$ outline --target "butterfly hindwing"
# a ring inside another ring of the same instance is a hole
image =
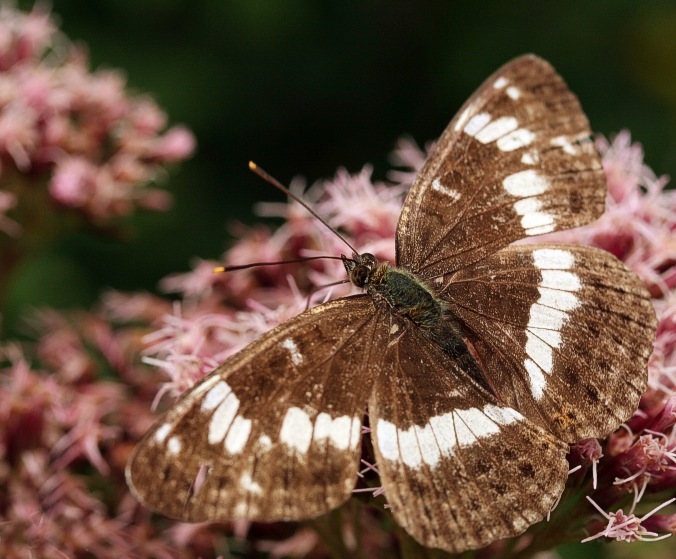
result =
[[[500,402],[474,382],[437,346],[431,344],[420,330],[393,316],[396,331],[388,348],[383,371],[379,376],[369,403],[369,416],[378,468],[388,502],[396,521],[417,540],[424,545],[455,552],[481,547],[497,539],[518,534],[548,513],[561,493],[567,476],[566,445],[510,407]]]
[[[244,518],[254,520],[274,520],[308,518],[336,508],[349,497],[354,486],[359,461],[362,419],[371,385],[377,375],[382,355],[377,349],[387,332],[368,295],[358,295],[319,305],[263,335],[194,386],[161,418],[136,448],[127,470],[128,483],[137,497],[149,507],[165,515],[187,521]]]
[[[538,57],[527,54],[508,63],[487,80],[467,102],[445,130],[432,153],[417,176],[405,202],[397,228],[397,264],[410,270],[423,279],[430,279],[473,263],[518,239],[587,224],[600,216],[605,207],[605,179],[599,157],[590,139],[589,125],[577,99],[550,65]]]
[[[474,347],[490,384],[500,399],[568,443],[588,437],[600,437],[610,432],[634,412],[647,381],[647,362],[651,352],[656,319],[649,297],[639,278],[621,262],[607,252],[595,248],[551,245],[521,246],[516,245],[502,250],[469,267],[440,279],[439,292],[453,314],[461,320]]]

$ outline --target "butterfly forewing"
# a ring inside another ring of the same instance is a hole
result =
[[[387,331],[368,296],[360,295],[320,305],[285,323],[259,338],[200,382],[163,417],[138,445],[127,470],[128,482],[136,496],[149,507],[173,518],[190,521],[242,518],[254,520],[274,520],[308,518],[335,508],[348,498],[355,483],[360,451],[362,417],[373,381],[381,367],[382,354],[378,349],[384,344]]]
[[[602,250],[586,247],[541,245],[508,247],[474,265],[449,275],[440,286],[440,294],[453,314],[461,319],[473,344],[489,383],[500,399],[549,430],[564,441],[572,442],[589,437],[601,437],[614,429],[634,412],[647,381],[647,362],[652,350],[652,341],[656,323],[655,313],[645,289],[636,275],[613,256]]]
[[[487,80],[462,108],[441,136],[433,153],[418,174],[401,213],[396,235],[398,264],[416,273],[424,279],[430,279],[473,263],[518,239],[587,224],[604,212],[605,180],[599,157],[589,137],[589,125],[577,99],[568,89],[561,78],[547,62],[534,56],[522,56],[507,64]]]
[[[517,535],[548,513],[561,493],[567,476],[566,445],[504,403],[500,402],[474,382],[437,346],[430,344],[421,331],[392,316],[395,343],[389,345],[382,372],[378,378],[368,407],[378,466],[386,497],[396,520],[422,544],[455,552],[481,547],[497,539]]]

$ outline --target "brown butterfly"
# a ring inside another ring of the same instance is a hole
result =
[[[579,102],[548,63],[530,54],[513,60],[490,77],[462,108],[444,132],[408,193],[396,231],[396,267],[356,252],[343,259],[350,281],[366,293],[320,304],[263,335],[196,384],[154,426],[137,446],[127,469],[128,484],[139,501],[164,515],[187,521],[246,519],[257,521],[297,520],[321,515],[347,501],[356,483],[363,415],[368,408],[374,450],[385,494],[395,520],[421,544],[456,552],[481,547],[497,539],[517,535],[546,515],[560,496],[567,480],[567,443],[608,434],[633,413],[644,390],[656,321],[649,297],[638,278],[613,256],[598,249],[557,245],[509,245],[519,239],[588,224],[603,213],[606,190],[603,170]]]

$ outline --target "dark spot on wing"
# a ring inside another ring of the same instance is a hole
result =
[[[535,471],[531,463],[523,463],[519,465],[519,469],[521,473],[525,476],[530,478],[534,478],[535,476]]]

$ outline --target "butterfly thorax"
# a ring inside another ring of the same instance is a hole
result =
[[[391,266],[387,263],[378,263],[374,256],[368,253],[360,254],[353,253],[351,260],[343,255],[343,261],[351,282],[358,287],[365,289],[377,302],[381,301],[385,303],[398,314],[409,319],[421,328],[431,331],[439,329],[446,318],[452,318],[444,302],[436,296],[431,288],[409,271]]]
[[[404,269],[393,267],[386,263],[382,263],[374,270],[366,287],[367,293],[385,300],[389,306],[399,314],[409,319],[421,328],[429,330],[437,329],[448,311],[445,304],[433,294],[430,288],[412,274]]]

